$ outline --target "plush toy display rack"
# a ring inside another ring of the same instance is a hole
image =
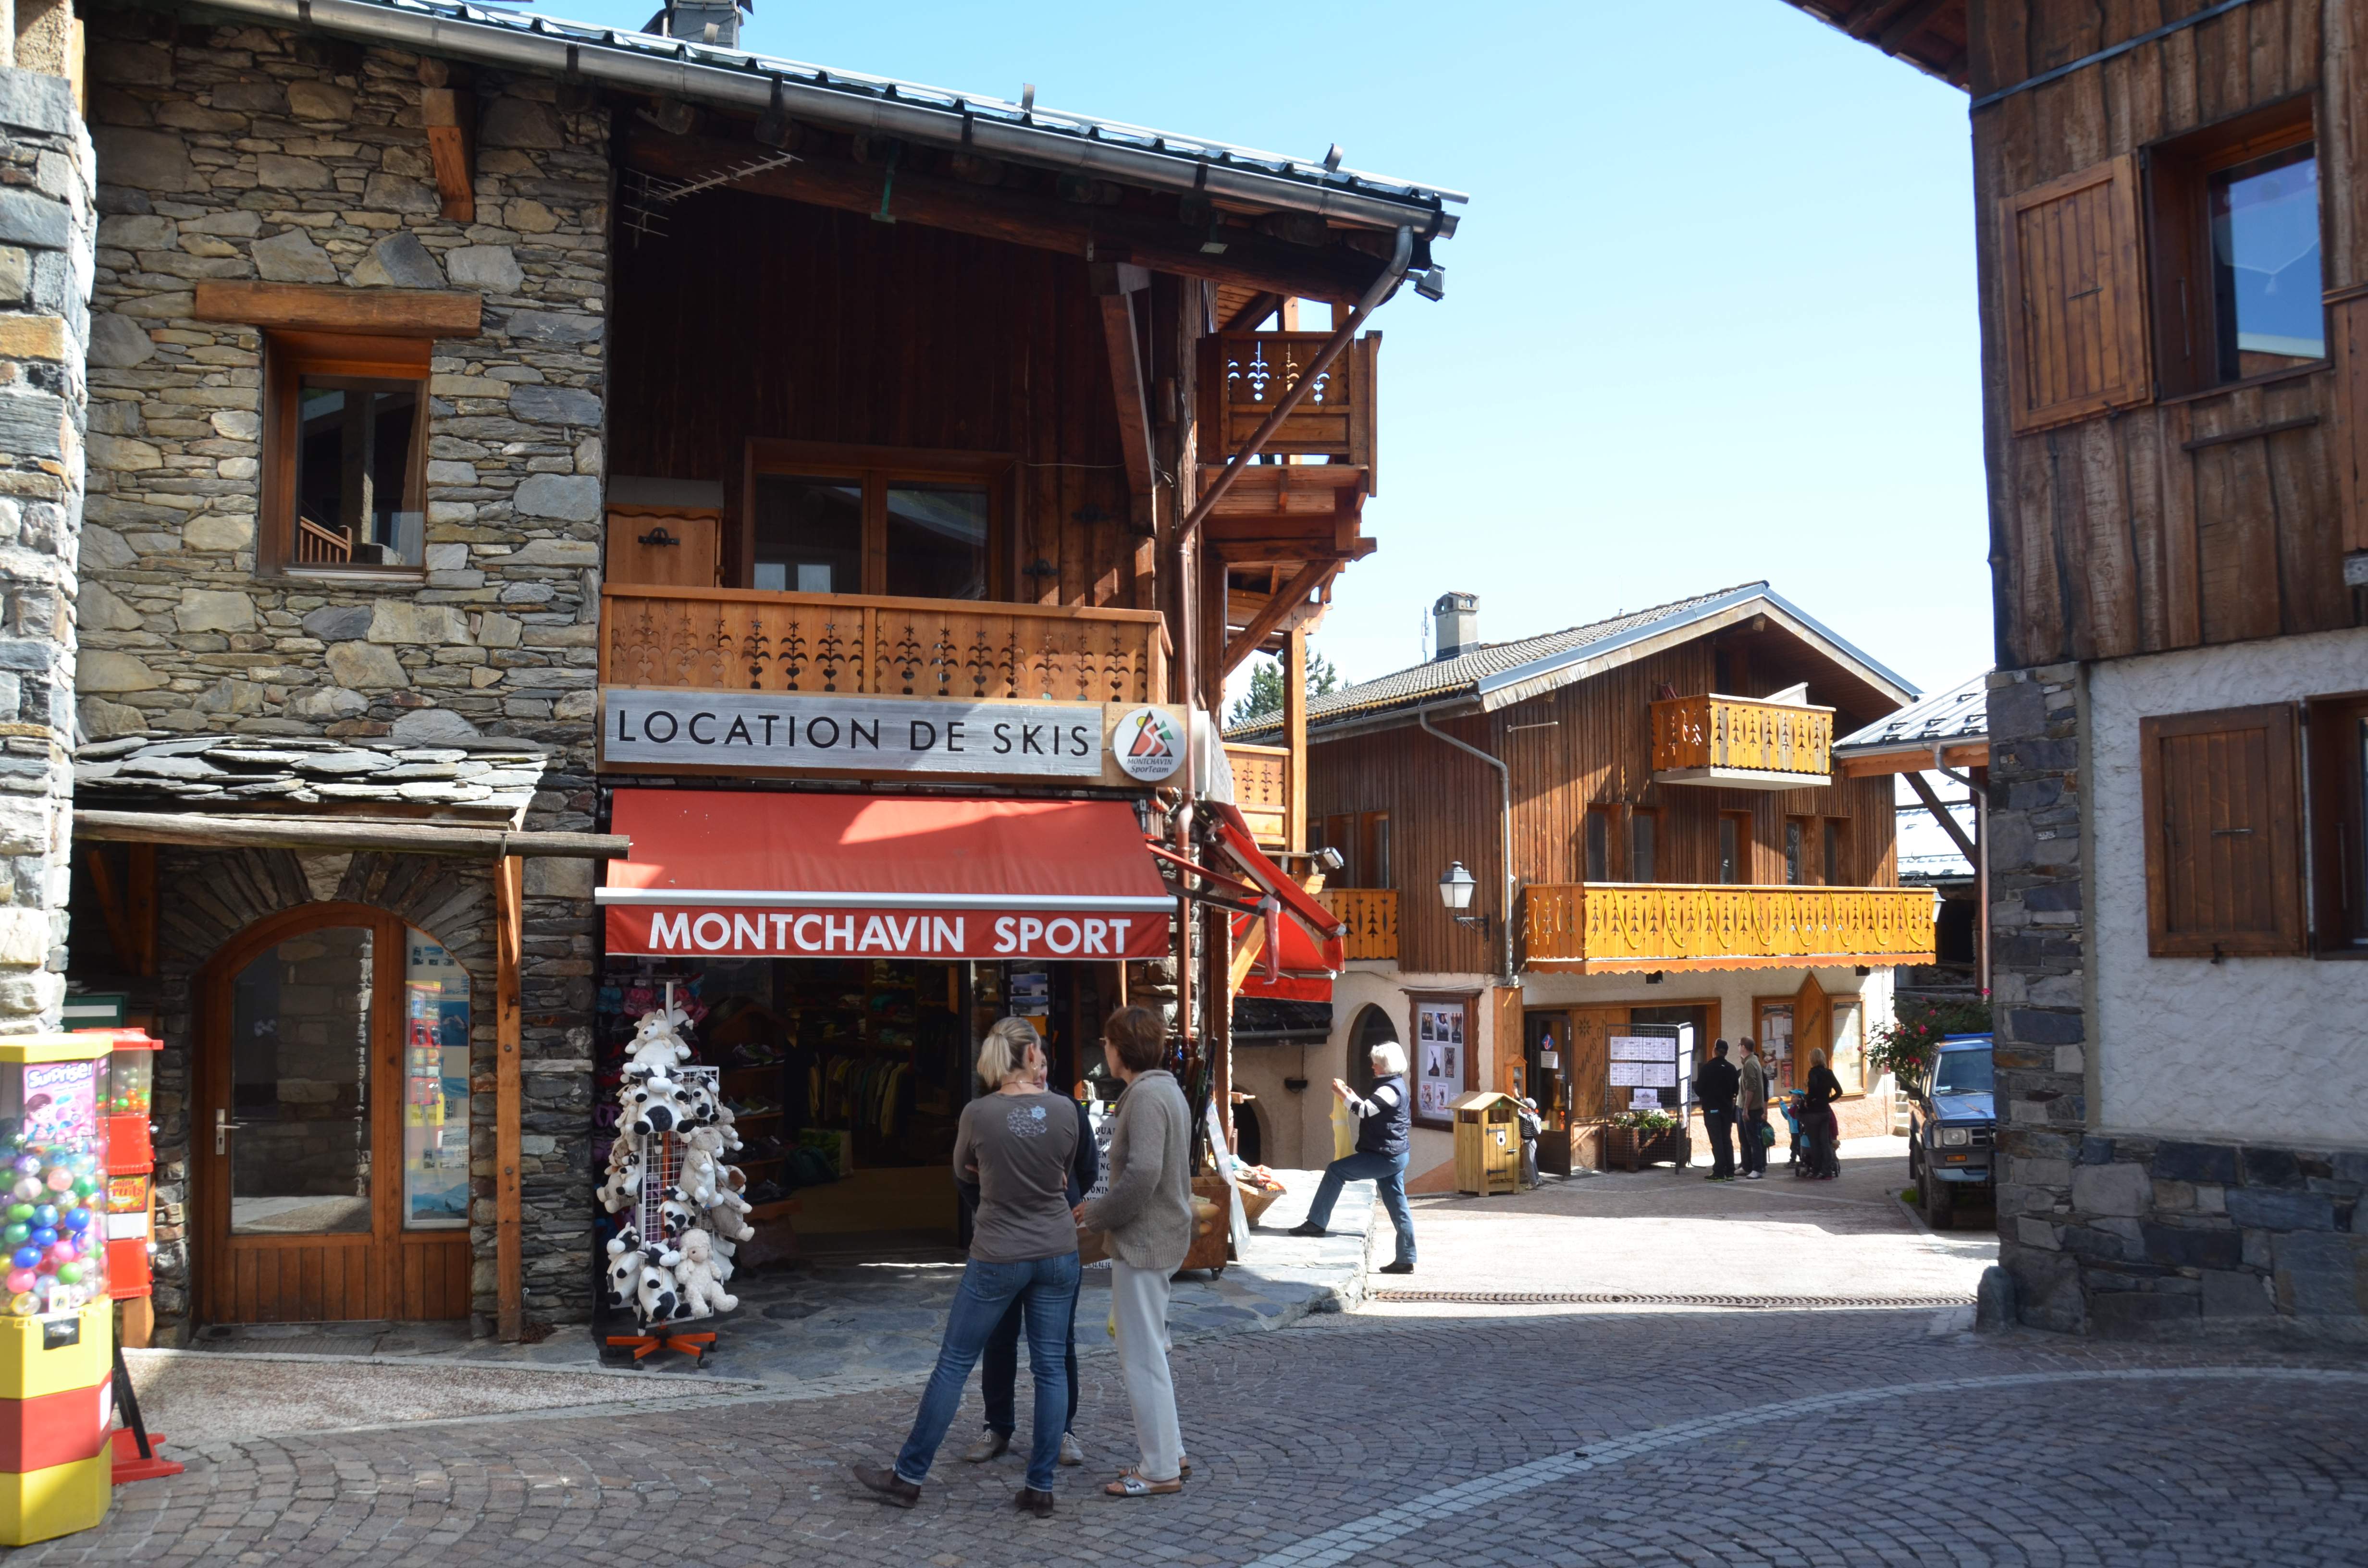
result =
[[[736,1244],[752,1233],[746,1219],[749,1205],[738,1193],[745,1176],[723,1158],[741,1146],[730,1109],[723,1104],[718,1069],[684,1065],[691,1052],[680,1031],[689,1019],[674,1004],[674,985],[668,983],[664,1003],[640,1019],[619,1095],[620,1114],[600,1198],[609,1212],[630,1216],[608,1244],[607,1298],[609,1308],[632,1312],[641,1324],[639,1333],[605,1335],[606,1345],[639,1364],[662,1348],[688,1355],[700,1363],[715,1345],[715,1332],[687,1325],[736,1308],[738,1301],[724,1290]]]

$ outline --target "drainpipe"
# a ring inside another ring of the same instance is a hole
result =
[[[1504,883],[1502,910],[1505,984],[1515,983],[1513,921],[1517,890],[1510,852],[1510,819],[1509,770],[1507,764],[1494,756],[1434,728],[1430,723],[1427,708],[1417,711],[1418,726],[1431,735],[1488,765],[1498,773],[1500,784],[1500,852]]]
[[[1402,225],[1397,231],[1390,264],[1359,301],[1347,320],[1339,325],[1272,411],[1231,458],[1177,531],[1179,540],[1190,540],[1246,467],[1261,453],[1267,442],[1309,393],[1372,313],[1394,292],[1407,270],[1412,256],[1413,231]]]
[[[1975,808],[1974,829],[1975,866],[1979,927],[1977,960],[1977,983],[1985,999],[1989,994],[1991,938],[1987,865],[1987,790],[1976,787],[1969,775],[1955,772],[1943,766],[1943,744],[1936,743],[1933,747],[1933,771],[1965,787]]]

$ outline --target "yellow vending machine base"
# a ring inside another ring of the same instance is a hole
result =
[[[112,1374],[113,1302],[103,1297],[65,1318],[0,1317],[0,1399],[28,1400],[69,1390],[93,1387],[109,1381]]]
[[[102,1522],[109,1506],[112,1488],[112,1445],[93,1459],[18,1473],[0,1474],[0,1545],[21,1546],[93,1528]]]

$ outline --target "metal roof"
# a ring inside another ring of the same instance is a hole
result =
[[[1856,667],[1865,679],[1906,703],[1918,694],[1912,686],[1760,581],[1707,593],[1541,636],[1477,647],[1450,659],[1435,660],[1309,699],[1307,718],[1311,733],[1440,704],[1473,702],[1488,712],[1543,694],[1594,674],[1600,661],[1637,642],[1712,619],[1724,624],[1754,613],[1770,613],[1807,642],[1823,643],[1831,655]],[[1250,742],[1281,733],[1281,719],[1276,714],[1228,731],[1228,738]]]
[[[898,136],[1024,160],[1094,169],[1115,179],[1239,199],[1388,228],[1411,223],[1426,236],[1452,235],[1456,222],[1443,206],[1468,201],[1466,194],[1440,187],[1095,117],[671,38],[441,0],[207,0],[206,8],[411,51],[717,104],[761,114],[771,108],[834,129]]]
[[[1925,699],[1834,743],[1833,751],[1837,756],[1863,756],[1903,750],[1928,751],[1936,745],[1963,744],[1987,739],[1987,672],[1983,672],[1950,689]]]

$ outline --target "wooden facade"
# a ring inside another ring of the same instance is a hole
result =
[[[1838,885],[1881,888],[1897,883],[1891,780],[1849,778],[1795,790],[1728,789],[1655,781],[1653,705],[1667,687],[1685,695],[1743,685],[1743,695],[1782,688],[1796,677],[1769,632],[1726,643],[1709,635],[1488,714],[1433,719],[1434,727],[1507,761],[1511,772],[1513,872],[1523,886],[1586,881],[1588,812],[1609,811],[1610,880],[1627,881],[1634,815],[1655,812],[1653,883],[1706,883],[1717,881],[1718,824],[1723,815],[1739,819],[1747,882],[1766,887],[1784,882],[1783,835],[1787,819],[1839,823],[1841,832]],[[1454,921],[1442,907],[1433,884],[1452,862],[1462,862],[1478,883],[1472,908],[1502,918],[1499,789],[1493,770],[1406,722],[1343,738],[1312,737],[1310,819],[1376,812],[1390,814],[1392,881],[1401,891],[1395,925],[1399,967],[1414,972],[1486,973],[1502,968],[1501,937]],[[1890,710],[1854,681],[1836,722],[1853,729]]]

